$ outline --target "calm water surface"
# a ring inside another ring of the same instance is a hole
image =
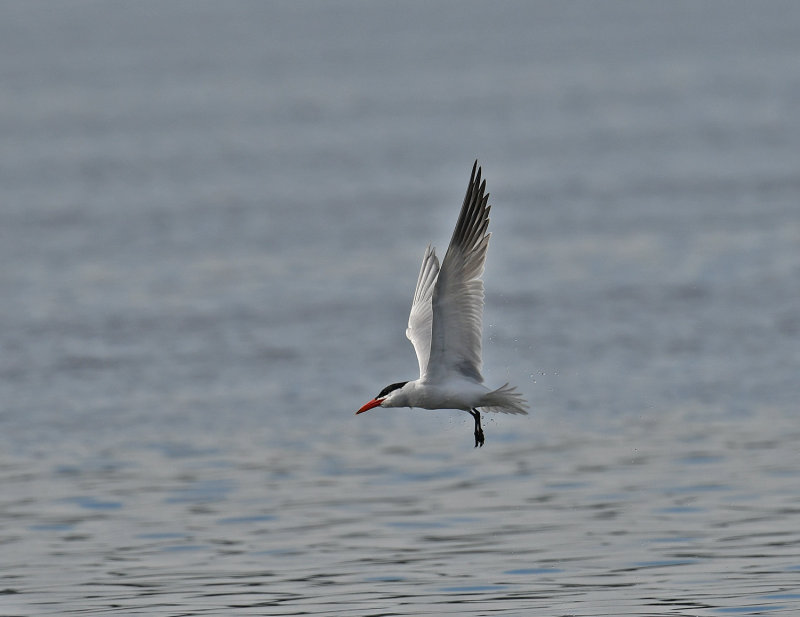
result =
[[[581,615],[796,615],[800,606],[800,158],[799,6],[794,3],[657,4],[411,3],[402,4],[8,3],[0,8],[0,595],[0,615]],[[486,417],[486,447],[474,450],[470,416],[452,411],[378,410],[356,417],[352,413],[387,383],[414,377],[416,362],[403,331],[419,261],[429,240],[444,249],[475,157],[480,157],[494,204],[486,289],[484,357],[489,384],[518,383],[533,405],[530,417]]]

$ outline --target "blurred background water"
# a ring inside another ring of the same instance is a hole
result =
[[[800,601],[800,378],[800,5],[794,2],[658,3],[77,2],[4,2],[0,13],[0,614],[655,615],[796,614]],[[494,205],[487,269],[484,356],[488,384],[517,383],[533,405],[530,417],[486,417],[486,447],[475,451],[467,413],[379,409],[356,418],[352,413],[387,383],[415,377],[416,360],[403,332],[421,254],[430,240],[444,250],[475,158],[482,162]]]

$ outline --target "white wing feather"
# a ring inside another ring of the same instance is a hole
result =
[[[433,289],[439,272],[439,262],[433,247],[429,245],[425,252],[422,262],[412,304],[406,335],[414,347],[418,360],[421,378],[426,374],[430,353],[433,315],[432,302]]]
[[[481,183],[481,171],[476,161],[457,223],[434,285],[431,301],[432,314],[428,361],[424,376],[428,383],[442,383],[450,374],[482,384],[482,320],[484,297],[482,276],[490,235],[487,231],[489,220],[488,194],[485,194],[485,181]]]

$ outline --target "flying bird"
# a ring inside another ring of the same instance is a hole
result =
[[[484,297],[482,276],[490,235],[488,231],[490,204],[476,159],[463,203],[450,243],[441,265],[432,246],[428,246],[424,254],[412,303],[406,335],[413,345],[418,359],[420,376],[417,380],[392,383],[381,390],[378,395],[360,408],[357,415],[376,407],[415,407],[427,409],[454,409],[468,411],[474,418],[475,447],[483,446],[485,440],[481,422],[481,411],[515,414],[527,414],[527,402],[515,388],[507,383],[493,391],[483,384],[482,367],[482,320]]]

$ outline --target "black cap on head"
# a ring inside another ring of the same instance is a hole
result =
[[[391,392],[395,390],[403,387],[409,381],[402,381],[404,382],[399,382],[391,384],[382,389],[378,395],[377,395],[376,399],[382,398],[386,396]]]

